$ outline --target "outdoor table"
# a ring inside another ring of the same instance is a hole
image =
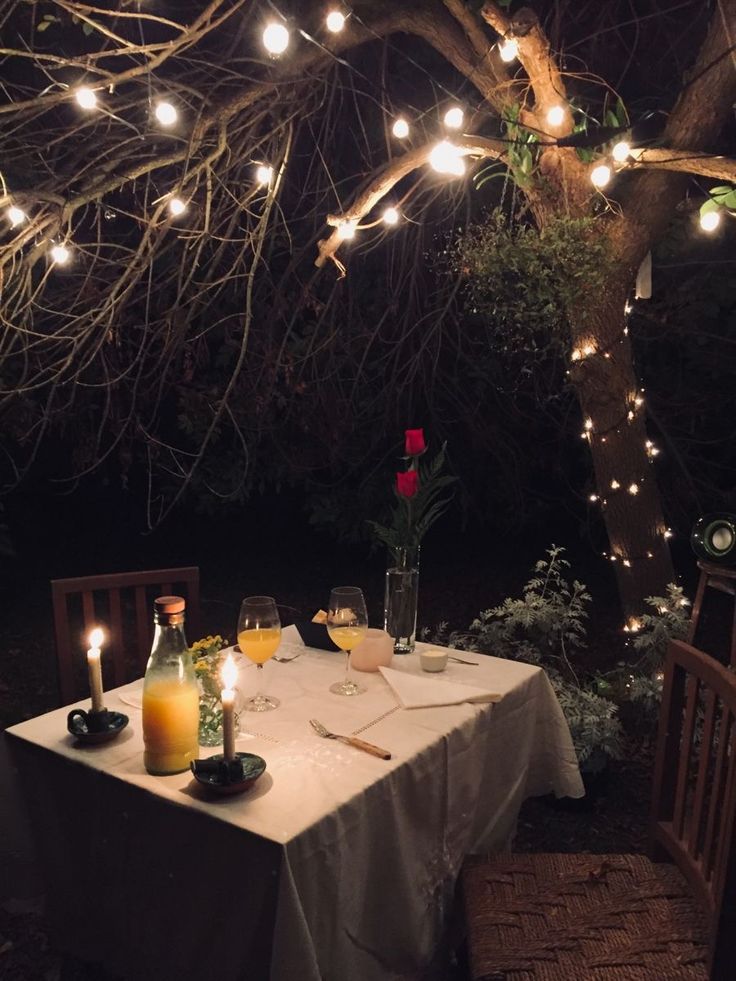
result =
[[[358,697],[339,697],[327,689],[343,673],[343,655],[308,649],[292,663],[265,666],[266,691],[282,700],[279,709],[261,714],[243,712],[237,749],[260,754],[267,762],[267,771],[244,796],[210,798],[188,773],[156,778],[144,772],[140,711],[130,704],[140,700],[141,681],[105,694],[106,707],[130,714],[130,725],[113,743],[79,748],[65,730],[67,707],[10,728],[9,744],[34,830],[47,890],[47,915],[53,943],[128,979],[320,981],[382,981],[417,978],[442,939],[461,862],[469,852],[497,850],[509,844],[523,799],[550,792],[579,798],[583,790],[568,727],[545,673],[536,666],[472,654],[479,667],[451,663],[438,678],[485,688],[503,695],[499,702],[403,710],[381,674],[356,674],[368,690]],[[308,719],[317,718],[333,732],[359,735],[393,752],[387,762],[312,732]],[[255,669],[243,667],[239,683],[247,696],[255,686]],[[417,654],[394,659],[402,670],[419,673]],[[287,628],[281,654],[297,643]]]

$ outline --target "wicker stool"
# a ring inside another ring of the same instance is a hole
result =
[[[697,564],[701,571],[692,613],[689,630],[686,639],[689,644],[695,644],[695,636],[702,608],[705,591],[707,587],[720,591],[734,597],[734,610],[732,626],[730,653],[730,663],[732,667],[736,667],[736,569],[716,565],[700,560]]]
[[[640,855],[543,854],[502,855],[469,859],[462,874],[472,981],[676,981],[707,981],[707,923],[698,905],[691,899],[685,880],[675,866],[655,864]]]

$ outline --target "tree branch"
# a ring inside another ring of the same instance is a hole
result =
[[[392,161],[377,175],[371,181],[346,211],[339,215],[329,214],[326,222],[333,227],[348,222],[357,222],[371,211],[397,183],[412,172],[428,163],[432,151],[436,144],[432,143],[415,149]],[[478,159],[491,158],[506,162],[506,152],[509,146],[502,141],[475,136],[459,136],[453,140],[453,144],[463,151],[463,155],[471,156]],[[315,261],[316,267],[322,267],[328,259],[335,259],[335,254],[342,241],[337,227],[329,238],[318,242],[319,255]]]
[[[698,175],[710,178],[736,182],[736,160],[725,156],[702,153],[692,150],[683,150],[659,148],[632,151],[632,158],[624,165],[623,170],[661,170]]]

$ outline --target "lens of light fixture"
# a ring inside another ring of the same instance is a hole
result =
[[[551,126],[558,127],[564,122],[565,114],[564,107],[557,105],[559,106],[554,106],[549,109],[547,115],[547,121]]]
[[[356,234],[357,225],[357,221],[342,221],[337,227],[338,236],[342,241],[346,241],[354,239]]]
[[[620,141],[614,145],[611,152],[614,160],[619,163],[623,163],[627,161],[631,151],[631,148],[628,142],[624,141]]]
[[[290,37],[289,32],[285,25],[275,21],[271,21],[265,28],[263,32],[262,38],[264,46],[269,53],[275,55],[280,55],[286,50],[289,44]]]
[[[174,106],[168,102],[164,101],[158,103],[155,108],[155,115],[160,124],[166,126],[170,126],[174,124],[178,118],[178,114]]]
[[[273,177],[273,168],[266,165],[259,165],[256,170],[256,179],[259,184],[269,186]]]
[[[518,43],[516,39],[512,38],[506,38],[499,46],[499,53],[501,58],[504,62],[509,63],[518,57]]]
[[[12,228],[24,222],[27,218],[26,213],[16,206],[10,206],[7,211],[7,216]]]
[[[52,259],[56,264],[63,265],[67,263],[70,257],[70,251],[66,246],[59,244],[52,246],[50,254]]]
[[[406,138],[409,134],[409,124],[402,116],[393,123],[392,131],[394,136],[400,139]]]
[[[76,100],[80,107],[87,109],[93,109],[97,103],[97,97],[95,92],[86,86],[78,88],[75,94]]]
[[[444,123],[447,128],[458,129],[463,125],[464,117],[463,110],[459,107],[452,107],[444,114]]]
[[[606,164],[600,164],[591,170],[590,177],[591,181],[596,188],[603,188],[608,184],[611,178],[611,168]]]
[[[462,152],[454,145],[448,141],[442,141],[433,148],[430,154],[429,159],[430,166],[438,173],[456,176],[462,176],[465,172],[465,163],[463,159]]]
[[[346,19],[344,15],[339,11],[333,10],[327,15],[326,24],[328,30],[333,33],[339,33],[344,27]]]
[[[703,230],[707,232],[712,232],[719,226],[721,219],[720,211],[710,211],[700,215],[700,225]]]
[[[393,207],[387,207],[383,213],[382,219],[385,224],[390,225],[395,225],[398,223],[400,216],[398,210]]]
[[[168,205],[170,213],[174,216],[181,215],[186,209],[186,205],[184,201],[178,197],[172,197],[169,201]]]

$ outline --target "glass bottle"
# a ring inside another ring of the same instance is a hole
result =
[[[143,691],[142,714],[145,768],[150,774],[161,775],[177,773],[189,769],[190,761],[198,757],[199,692],[195,673],[184,631],[185,599],[177,596],[163,596],[155,600],[154,618],[155,628],[152,648],[146,669]]]
[[[384,607],[384,621],[385,631],[394,639],[394,654],[409,654],[415,650],[419,579],[420,545],[398,546],[391,550],[391,562],[386,571]]]

